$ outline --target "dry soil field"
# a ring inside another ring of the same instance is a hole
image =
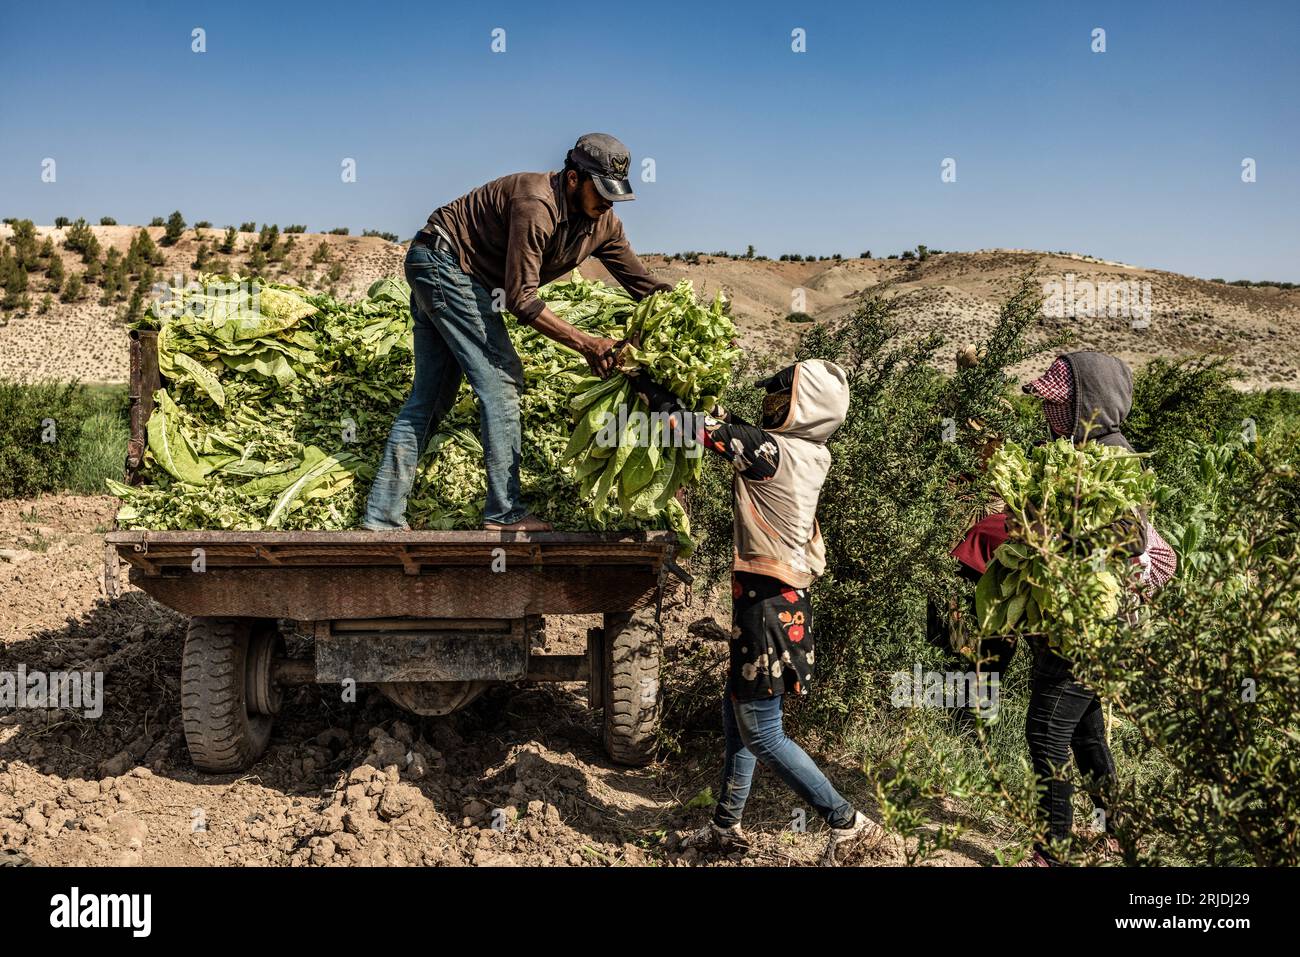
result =
[[[112,601],[103,597],[102,536],[116,509],[110,497],[47,496],[36,500],[0,502],[0,599],[0,669],[104,671],[104,713],[92,720],[77,712],[24,711],[0,717],[0,858],[49,865],[183,864],[300,866],[374,864],[743,866],[816,862],[825,838],[820,823],[799,834],[790,829],[792,800],[778,780],[760,769],[746,818],[756,843],[749,856],[705,855],[677,848],[681,834],[702,824],[709,811],[683,807],[706,787],[717,789],[721,741],[716,702],[701,703],[683,738],[684,750],[645,770],[629,770],[607,762],[581,685],[503,687],[451,717],[419,719],[363,688],[355,704],[340,702],[336,689],[302,688],[287,701],[265,756],[242,775],[203,775],[190,765],[179,721],[179,674],[184,625],[182,618],[131,587]],[[718,623],[723,613],[698,598],[687,608],[679,595],[666,608],[670,677],[674,658],[704,652],[723,662],[726,632]],[[1000,838],[975,829],[932,862],[941,865],[991,863]],[[592,619],[548,619],[544,651],[575,654]],[[860,771],[825,755],[826,768],[848,795],[870,810]],[[882,847],[861,864],[897,863],[899,848]]]

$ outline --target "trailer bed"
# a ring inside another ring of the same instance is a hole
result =
[[[413,617],[466,618],[512,618],[544,614],[578,614],[630,610],[654,601],[679,542],[672,531],[507,533],[484,531],[114,531],[105,535],[109,585],[116,586],[118,561],[130,565],[130,581],[168,606],[189,615],[240,616],[302,620]]]

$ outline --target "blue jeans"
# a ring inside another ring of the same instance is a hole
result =
[[[739,824],[751,787],[756,762],[760,761],[779,776],[801,799],[814,808],[831,827],[842,828],[851,826],[856,813],[851,804],[838,793],[812,760],[795,742],[785,735],[782,724],[782,695],[748,701],[733,701],[728,688],[723,700],[723,719],[726,749],[722,788],[713,821],[722,828]]]
[[[413,243],[405,259],[405,276],[411,288],[411,307],[414,323],[415,376],[412,391],[394,422],[367,503],[363,528],[386,529],[402,527],[419,457],[454,401],[463,376],[478,396],[487,484],[484,521],[510,524],[529,513],[520,491],[521,432],[519,394],[524,385],[523,367],[508,335],[502,315],[493,310],[491,293],[461,269],[455,255]]]

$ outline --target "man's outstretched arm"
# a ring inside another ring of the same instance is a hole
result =
[[[532,326],[552,340],[581,354],[595,375],[605,379],[614,367],[614,340],[589,334],[560,318],[537,295],[543,251],[553,214],[540,202],[517,201],[511,212],[505,269],[505,291],[506,308],[522,323]]]

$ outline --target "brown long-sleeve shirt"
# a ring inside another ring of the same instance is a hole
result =
[[[620,220],[611,209],[595,220],[567,207],[560,173],[547,173],[517,173],[494,180],[437,209],[429,216],[428,233],[437,225],[447,232],[457,247],[461,268],[488,288],[503,288],[506,308],[521,322],[532,324],[545,306],[537,294],[538,287],[572,271],[590,256],[595,256],[638,302],[655,291],[672,287],[651,277],[628,243]]]

